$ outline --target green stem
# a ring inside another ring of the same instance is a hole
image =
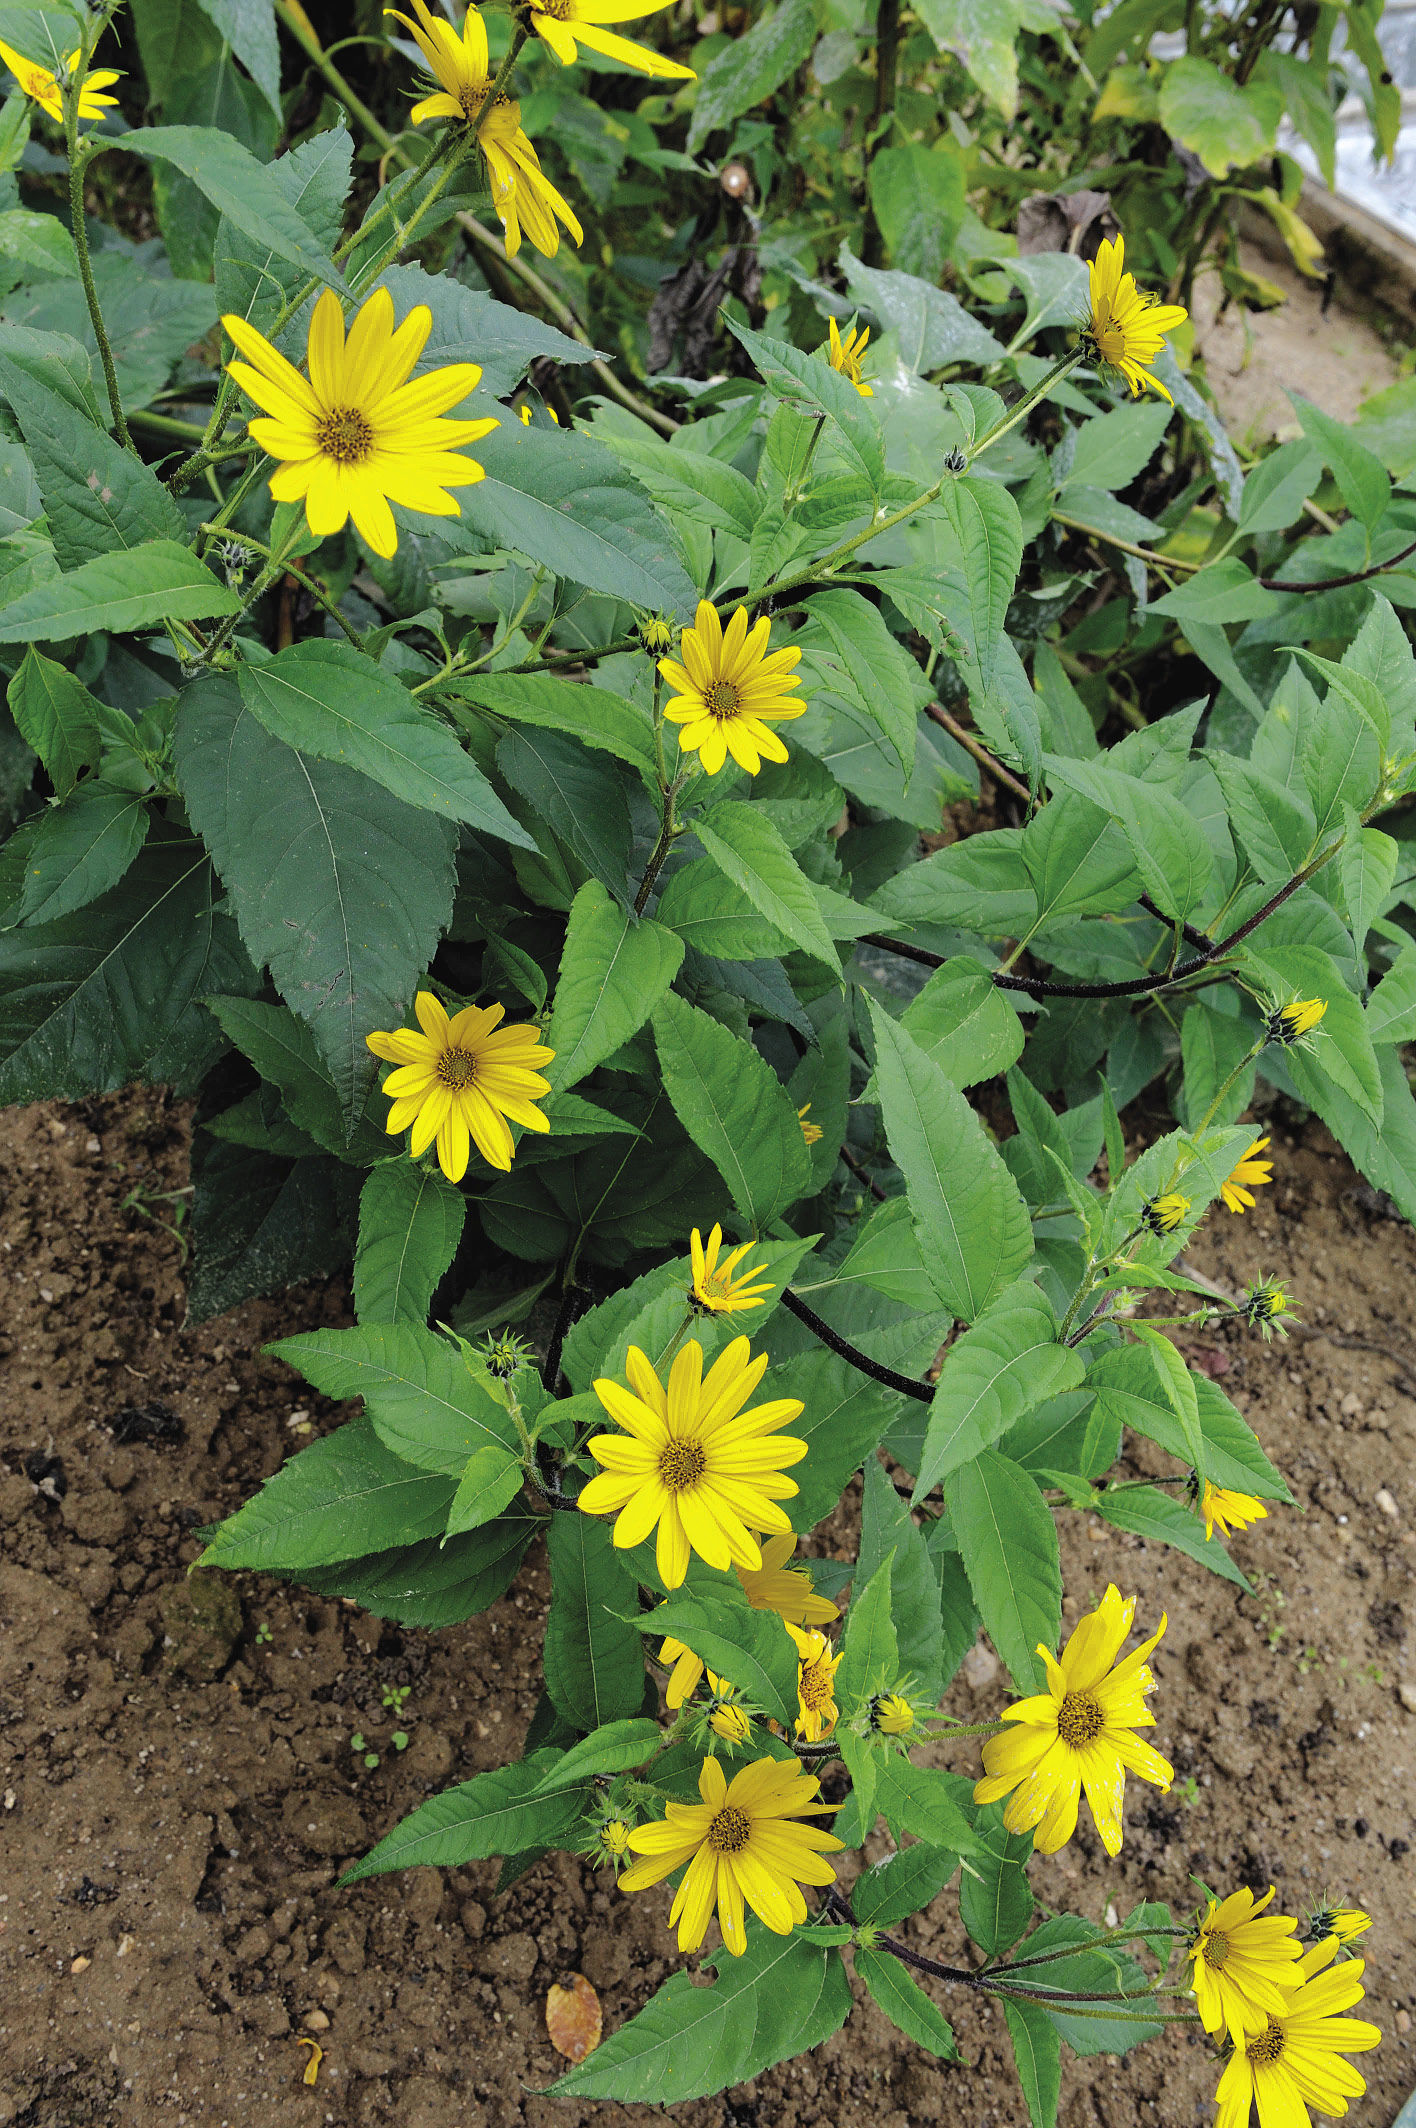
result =
[[[634,912],[637,917],[642,914],[678,829],[675,823],[675,803],[685,780],[680,776],[665,790],[660,832],[641,881],[634,904]]]
[[[249,535],[241,534],[240,543],[264,558],[268,564],[277,565],[280,571],[292,576],[338,624],[354,648],[362,648],[360,636],[321,586],[292,560],[280,560],[269,547]],[[198,529],[202,535],[219,534],[221,528],[213,524],[204,524]]]
[[[301,528],[298,520],[293,526],[284,547],[275,553],[268,549],[266,564],[243,599],[238,612],[224,620],[207,644],[203,662],[210,664],[225,647],[241,622],[280,575],[290,567],[286,552],[298,539]]]
[[[974,444],[968,455],[970,466],[978,456],[1008,433],[1073,369],[1081,362],[1084,350],[1079,345],[1058,361],[1046,375],[980,439]]]
[[[1054,521],[1072,529],[1076,530],[1143,561],[1164,573],[1172,571],[1195,572],[1204,567],[1204,563],[1185,560],[1161,554],[1112,534],[1062,512],[1053,511]]]
[[[1090,1947],[1107,1949],[1130,1942],[1165,1936],[1187,1939],[1192,1932],[1187,1928],[1170,1925],[1147,1928],[1139,1928],[1107,1933],[1104,1942]],[[1075,1956],[1079,1948],[1077,1944],[1070,1944],[1028,1957],[1010,1960],[1006,1967],[998,1969],[1000,1977],[1054,1961]]]
[[[114,359],[103,319],[93,274],[85,224],[84,179],[89,163],[101,149],[87,140],[80,144],[77,135],[79,90],[77,86],[65,95],[65,125],[68,138],[70,203],[73,241],[82,286],[101,361],[116,434],[122,446],[136,457],[140,456],[132,439],[124,412]],[[76,82],[82,80],[82,72],[76,75]]]

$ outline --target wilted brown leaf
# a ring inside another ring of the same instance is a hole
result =
[[[602,2013],[597,1993],[583,1974],[575,1973],[564,1976],[563,1982],[550,1986],[546,2005],[546,2023],[552,2045],[574,2064],[580,2063],[599,2044],[602,2034]]]

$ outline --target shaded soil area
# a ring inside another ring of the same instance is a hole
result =
[[[551,1858],[498,1898],[494,1864],[334,1889],[339,1869],[431,1792],[514,1755],[534,1706],[547,1581],[534,1549],[511,1597],[487,1615],[435,1636],[399,1630],[271,1579],[188,1580],[198,1528],[230,1510],[334,1413],[259,1349],[275,1333],[349,1318],[338,1280],[185,1330],[182,1264],[157,1193],[186,1183],[185,1116],[156,1093],[0,1115],[0,2123],[12,2128],[401,2123],[401,2128],[536,2128],[648,2118],[644,2108],[582,2108],[538,2095],[559,2069],[543,2023],[547,1987],[577,1968],[599,1989],[608,2031],[636,2011],[677,1963],[662,1890],[628,1900],[574,1859]],[[1315,1127],[1275,1136],[1278,1181],[1249,1220],[1215,1216],[1196,1257],[1234,1289],[1262,1271],[1286,1275],[1308,1327],[1285,1346],[1210,1334],[1190,1349],[1250,1416],[1299,1498],[1236,1543],[1253,1599],[1182,1558],[1070,1515],[1062,1527],[1069,1617],[1114,1580],[1139,1596],[1138,1628],[1170,1612],[1158,1657],[1157,1740],[1179,1769],[1169,1797],[1132,1785],[1119,1864],[1088,1833],[1034,1871],[1041,1897],[1098,1919],[1144,1898],[1192,1903],[1191,1872],[1217,1885],[1276,1883],[1288,1912],[1326,1893],[1374,1912],[1368,1966],[1372,2013],[1388,2034],[1352,2119],[1386,2128],[1416,2081],[1413,1812],[1416,1730],[1413,1239]],[[820,2052],[720,2098],[673,2109],[689,2128],[910,2128],[918,2121],[1021,2128],[1025,2118],[996,2009],[948,2000],[968,2065],[941,2069],[865,2006]],[[1181,2034],[1123,2061],[1066,2062],[1063,2128],[1204,2122],[1216,2072],[1206,2048]],[[1008,1697],[991,1652],[974,1649],[949,1703],[971,1720],[995,1713]],[[968,1956],[946,1895],[907,1935],[936,1957]],[[304,2036],[326,2049],[315,2087],[303,2084]],[[815,1541],[850,1556],[849,1515]]]

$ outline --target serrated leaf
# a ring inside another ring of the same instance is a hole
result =
[[[564,1785],[570,1781],[630,1770],[643,1764],[665,1742],[665,1733],[654,1720],[645,1718],[616,1720],[599,1727],[563,1755],[541,1783],[542,1789]]]
[[[954,1875],[959,1859],[955,1852],[920,1841],[907,1846],[862,1871],[851,1890],[851,1906],[859,1922],[887,1929],[928,1907]]]
[[[291,1457],[242,1507],[216,1527],[199,1560],[204,1566],[296,1571],[412,1543],[436,1534],[442,1527],[453,1491],[451,1482],[405,1463],[381,1444],[368,1418],[353,1419]]]
[[[677,1594],[638,1620],[638,1631],[679,1640],[718,1674],[730,1680],[746,1698],[754,1701],[792,1732],[798,1711],[796,1649],[777,1615],[752,1609],[739,1589],[730,1595],[726,1588],[721,1596],[702,1590]]]
[[[254,1065],[268,1083],[278,1089],[289,1120],[326,1151],[361,1168],[388,1156],[390,1147],[381,1127],[366,1114],[355,1119],[350,1131],[335,1087],[308,1026],[289,1010],[258,999],[214,997],[206,1001],[227,1037]],[[383,1096],[371,1088],[369,1105],[383,1113]]]
[[[105,629],[112,633],[132,632],[174,620],[202,619],[239,613],[241,600],[186,549],[169,540],[152,540],[123,552],[98,555],[67,574],[36,585],[0,609],[0,642],[56,641]]]
[[[944,1480],[944,1495],[972,1593],[984,1627],[1021,1693],[1034,1691],[1042,1669],[1035,1651],[1039,1643],[1056,1647],[1061,1619],[1061,1580],[1057,1534],[1053,1518],[1032,1478],[996,1450],[988,1449]]]
[[[856,1581],[863,1584],[851,1602],[842,1639],[842,1656],[835,1684],[836,1695],[849,1721],[875,1695],[893,1688],[899,1677],[900,1659],[891,1610],[892,1551],[867,1578],[857,1567]]]
[[[857,1948],[854,1959],[855,1970],[879,2008],[912,2040],[942,2060],[958,2059],[952,2027],[904,1966],[892,1955],[881,1950]]]
[[[727,317],[729,328],[747,351],[764,382],[786,404],[828,417],[841,447],[876,497],[880,494],[885,476],[884,445],[879,423],[854,385],[819,355],[803,353],[788,344],[749,330]]]
[[[1086,1382],[1117,1421],[1148,1436],[1180,1461],[1189,1461],[1188,1447],[1178,1417],[1155,1372],[1152,1356],[1137,1345],[1113,1349],[1093,1364]],[[1291,1500],[1287,1486],[1261,1448],[1255,1434],[1218,1385],[1199,1375],[1192,1377],[1205,1449],[1206,1470],[1212,1484],[1270,1499]]]
[[[4,394],[14,413],[32,461],[60,569],[72,571],[95,559],[138,548],[151,541],[182,542],[187,534],[181,511],[151,469],[74,407],[68,399],[10,360],[0,365]]]
[[[278,1341],[267,1349],[303,1374],[322,1394],[342,1401],[360,1396],[379,1438],[391,1452],[417,1467],[459,1480],[471,1455],[484,1447],[496,1451],[502,1468],[515,1463],[515,1429],[505,1404],[492,1395],[488,1381],[476,1379],[455,1344],[415,1323],[315,1331]]]
[[[1006,1435],[1008,1429],[1038,1405],[1082,1382],[1086,1369],[1081,1354],[1057,1342],[1057,1322],[1049,1302],[1036,1286],[1022,1282],[1000,1293],[980,1319],[947,1351],[935,1392],[913,1497],[920,1502],[942,1479]]]
[[[543,1653],[546,1688],[558,1712],[579,1729],[594,1730],[609,1722],[624,1722],[642,1705],[644,1696],[644,1650],[639,1632],[625,1615],[636,1609],[636,1583],[613,1544],[610,1526],[584,1513],[553,1514],[547,1536],[551,1597]]]
[[[593,749],[608,752],[638,770],[650,789],[658,790],[652,728],[645,711],[606,690],[539,674],[516,675],[478,674],[462,678],[449,691],[512,722],[558,731]]]
[[[734,800],[722,800],[693,825],[706,852],[728,878],[774,928],[837,975],[840,961],[811,887],[774,824],[760,807]]]
[[[354,1303],[359,1324],[407,1322],[426,1325],[433,1294],[452,1261],[463,1229],[466,1198],[435,1169],[408,1161],[386,1161],[369,1174],[360,1198],[359,1244],[354,1267]]]
[[[72,792],[62,805],[45,811],[36,822],[24,868],[24,889],[13,917],[17,924],[51,922],[82,908],[117,885],[132,864],[147,835],[150,817],[145,799],[91,780]]]
[[[660,1000],[650,1017],[666,1094],[690,1138],[714,1162],[743,1216],[759,1227],[807,1192],[812,1168],[798,1116],[780,1080],[750,1043],[671,992]]]
[[[260,162],[230,134],[212,127],[167,126],[134,129],[123,140],[124,150],[177,167],[246,237],[338,290],[343,280],[306,224]]]
[[[980,1853],[980,1840],[959,1799],[969,1791],[958,1776],[916,1764],[906,1757],[893,1753],[881,1756],[878,1764],[876,1808],[896,1834],[907,1832],[935,1847],[972,1858]]]
[[[696,93],[687,147],[689,155],[697,155],[712,132],[729,126],[734,119],[764,102],[806,61],[816,40],[816,17],[809,0],[783,0],[743,35],[729,42],[704,71]]]
[[[684,943],[672,931],[649,919],[635,920],[594,880],[579,888],[570,913],[546,1043],[556,1054],[546,1073],[554,1090],[562,1091],[578,1083],[639,1030],[673,981],[683,961]]]
[[[584,1783],[573,1778],[566,1785],[542,1786],[548,1775],[554,1776],[557,1754],[548,1749],[534,1752],[523,1761],[480,1774],[418,1807],[338,1881],[345,1886],[391,1870],[425,1866],[456,1868],[472,1860],[519,1853],[533,1846],[548,1847],[567,1833],[580,1814]]]
[[[1112,1526],[1151,1541],[1169,1544],[1251,1594],[1253,1589],[1217,1536],[1206,1537],[1203,1522],[1178,1499],[1153,1487],[1135,1486],[1111,1492],[1104,1490],[1092,1493],[1088,1505]]]
[[[938,1583],[925,1544],[924,1536],[877,1457],[866,1462],[858,1575],[874,1575],[879,1561],[892,1556],[891,1607],[898,1649],[897,1683],[901,1675],[913,1678],[916,1695],[925,1703],[936,1703],[942,1689],[942,1634]]]

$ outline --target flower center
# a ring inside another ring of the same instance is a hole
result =
[[[714,1853],[721,1855],[736,1855],[749,1843],[752,1822],[743,1810],[730,1806],[719,1810],[710,1822],[707,1833],[707,1843]]]
[[[831,1698],[832,1678],[825,1665],[820,1663],[802,1666],[799,1681],[799,1691],[803,1704],[814,1713],[824,1707]]]
[[[452,1045],[443,1051],[436,1066],[436,1076],[442,1085],[452,1091],[463,1090],[475,1084],[476,1072],[476,1057],[470,1052]]]
[[[58,85],[54,77],[44,70],[36,68],[30,71],[23,85],[27,94],[36,101],[57,94]]]
[[[574,0],[538,0],[537,12],[543,13],[559,21],[568,21],[574,17]]]
[[[373,430],[365,415],[357,408],[342,407],[334,409],[319,422],[316,432],[317,441],[322,454],[341,464],[361,464],[371,455],[374,439]]]
[[[1105,1726],[1105,1718],[1099,1702],[1092,1693],[1067,1693],[1059,1709],[1057,1717],[1058,1734],[1062,1741],[1074,1749],[1080,1749],[1092,1743]]]
[[[700,1482],[706,1469],[706,1453],[701,1443],[695,1439],[671,1440],[661,1453],[658,1465],[658,1476],[668,1492],[679,1493],[691,1489]]]
[[[719,679],[711,684],[705,692],[705,707],[710,715],[721,720],[736,716],[740,710],[740,697],[738,689],[730,682],[724,679]]]
[[[1201,1952],[1204,1963],[1213,1970],[1221,1971],[1227,1963],[1232,1947],[1227,1933],[1212,1931],[1202,1941]]]
[[[1266,2031],[1248,2043],[1246,2050],[1247,2061],[1253,2066],[1267,2066],[1276,2064],[1285,2050],[1286,2036],[1283,2026],[1270,2017]]]

